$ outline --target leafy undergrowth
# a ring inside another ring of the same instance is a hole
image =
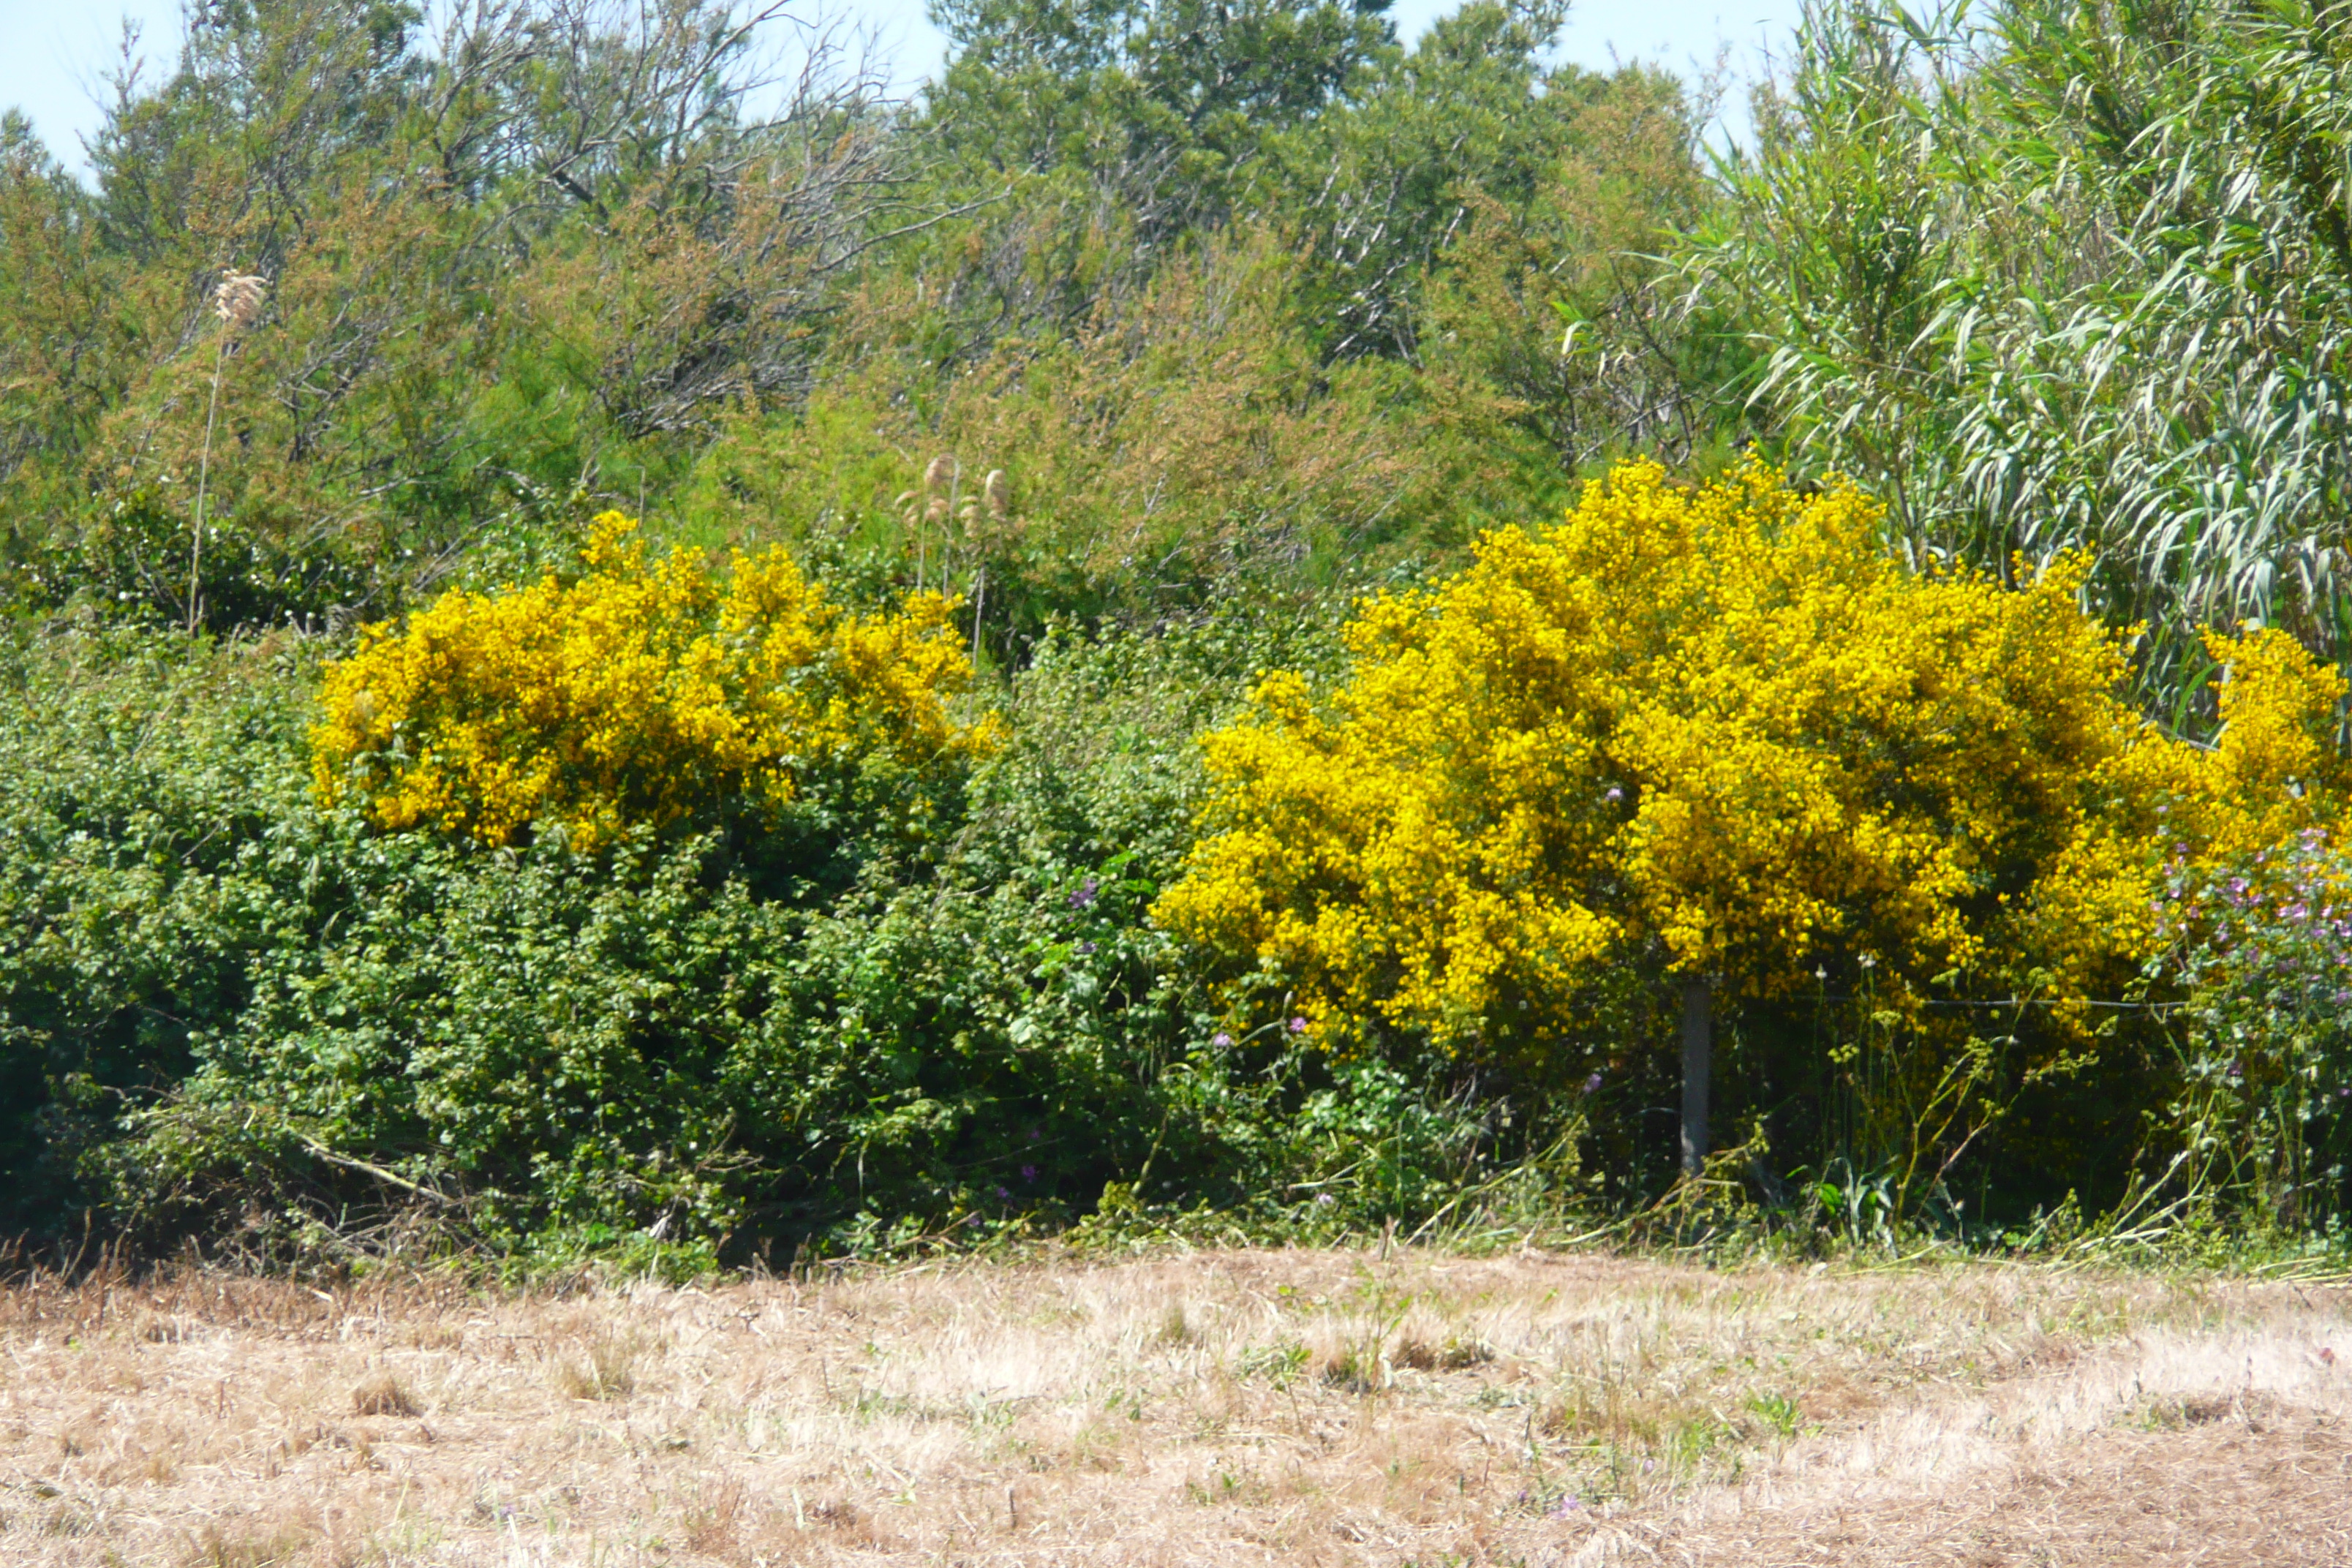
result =
[[[27,1281],[0,1295],[0,1342],[13,1372],[0,1396],[0,1516],[21,1563],[768,1564],[887,1561],[1334,1563],[1774,1562],[1828,1530],[1852,1561],[2141,1560],[2189,1525],[2247,1543],[2231,1561],[2315,1561],[2349,1538],[2341,1424],[2352,1414],[2352,1329],[2344,1289],[2166,1271],[1983,1263],[1719,1267],[1534,1249],[1489,1257],[1402,1247],[1160,1250],[1148,1257],[835,1265],[790,1279],[488,1290],[452,1274],[382,1278],[336,1289],[197,1270],[158,1280]],[[2149,1494],[2134,1479],[2192,1474],[2194,1498]]]

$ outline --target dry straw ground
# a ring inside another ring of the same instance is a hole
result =
[[[1590,1256],[1237,1251],[1110,1263],[959,1264],[677,1290],[649,1286],[501,1297],[432,1280],[337,1290],[199,1273],[155,1285],[23,1286],[0,1296],[0,1560],[14,1564],[751,1564],[1539,1563],[2352,1563],[2352,1298],[2336,1289],[2002,1267],[1706,1270]]]

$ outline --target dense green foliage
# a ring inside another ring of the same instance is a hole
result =
[[[776,841],[705,833],[578,855],[552,837],[509,850],[371,828],[356,810],[321,814],[310,802],[301,731],[311,709],[307,652],[296,646],[209,654],[131,634],[53,629],[13,661],[0,858],[9,875],[0,981],[13,1092],[5,1130],[12,1228],[39,1233],[96,1201],[158,1239],[194,1226],[257,1258],[399,1242],[404,1226],[526,1251],[632,1231],[764,1247],[1085,1214],[1112,1184],[1144,1186],[1156,1203],[1280,1212],[1310,1201],[1295,1184],[1337,1174],[1339,1196],[1306,1217],[1336,1226],[1486,1162],[1476,1113],[1447,1113],[1392,1072],[1357,1070],[1344,1114],[1328,1075],[1279,1037],[1233,1042],[1144,910],[1182,853],[1199,769],[1187,738],[1251,663],[1299,653],[1247,625],[1091,646],[1051,642],[1007,695],[1018,739],[972,774],[953,835],[910,843],[888,818],[811,792],[799,829],[831,858],[781,858]],[[1334,1135],[1369,1119],[1384,1148],[1370,1172],[1357,1136]]]
[[[2352,1096],[2352,904],[2347,904],[2343,861],[2313,832],[2255,862],[2201,875],[2176,867],[2168,889],[2168,922],[2176,948],[2150,964],[2152,976],[2170,973],[2186,990],[2175,1117],[2188,1131],[2179,1158],[2214,1169],[2197,1172],[2215,1190],[2249,1192],[2273,1222],[2289,1226],[2340,1224],[2352,1121],[2342,1108]]]
[[[1481,1062],[1405,1028],[1344,1061],[1315,1050],[1278,972],[1237,980],[1151,914],[1193,848],[1207,784],[1199,745],[1275,667],[1333,690],[1355,596],[1452,573],[1482,531],[1552,517],[1617,458],[1704,478],[1755,445],[1806,483],[1840,469],[1887,504],[1886,545],[1920,568],[2015,573],[2083,548],[2089,605],[2117,626],[2145,617],[2128,697],[2193,742],[2220,721],[2198,626],[2261,618],[2339,657],[2352,428],[2344,418],[2352,47],[2336,5],[2013,1],[1972,22],[1826,3],[1758,106],[1752,150],[1711,159],[1698,99],[1667,74],[1555,64],[1557,0],[1471,0],[1408,44],[1375,4],[942,0],[950,59],[900,101],[832,35],[733,0],[497,0],[444,14],[386,0],[235,0],[198,9],[168,70],[123,84],[81,182],[12,116],[0,137],[0,1228],[52,1242],[105,1228],[278,1258],[462,1245],[550,1258],[646,1238],[740,1258],[1066,1226],[1270,1224],[1306,1233],[1650,1204],[1674,1182],[1672,1002],[1644,971],[1601,977],[1522,1033],[1544,1047]],[[2337,905],[2226,891],[2193,896],[2147,979],[2054,1062],[2012,1071],[2027,997],[1937,995],[1969,1027],[1910,1028],[1874,994],[1867,952],[1839,951],[1807,993],[1743,999],[1721,1017],[1715,1179],[1673,1197],[1805,1230],[1927,1223],[1979,1237],[2116,1204],[2319,1231],[2345,1206]],[[550,823],[494,847],[320,802],[310,772],[323,666],[439,595],[572,574],[593,515],[636,515],[657,549],[783,546],[837,602],[877,615],[939,589],[981,674],[955,721],[1001,715],[1003,745],[951,757],[907,810],[887,769],[828,771],[783,813],[703,811],[581,848]],[[1958,1080],[1970,1108],[1940,1122],[1903,1096]],[[264,280],[257,313],[215,310],[226,272]],[[2294,847],[2322,882],[2339,846]]]

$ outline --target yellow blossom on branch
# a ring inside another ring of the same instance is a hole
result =
[[[1654,464],[1622,466],[1555,527],[1489,532],[1468,570],[1432,589],[1369,600],[1349,630],[1353,675],[1324,705],[1293,675],[1265,678],[1252,718],[1204,738],[1216,792],[1185,878],[1161,898],[1158,918],[1211,950],[1281,972],[1330,1044],[1383,1026],[1418,1030],[1459,1051],[1539,1035],[1603,965],[1642,962],[1765,995],[1799,990],[1828,954],[1869,961],[1894,1006],[1914,1007],[1937,977],[1996,996],[2116,983],[2146,950],[2161,856],[2228,853],[2327,818],[2342,794],[2331,731],[2344,683],[2277,633],[2214,645],[2231,665],[2221,746],[2210,752],[2163,736],[2121,701],[2126,640],[2079,610],[2083,563],[2064,558],[2012,588],[1971,572],[1915,573],[1879,548],[1876,503],[1844,485],[1804,492],[1753,462],[1705,489],[1675,485]]]
[[[895,615],[859,618],[831,604],[782,550],[736,557],[723,578],[687,552],[652,560],[630,520],[611,512],[597,519],[576,580],[556,577],[490,595],[448,592],[398,626],[365,627],[352,655],[326,672],[322,720],[312,733],[314,788],[323,805],[356,796],[383,828],[429,826],[495,846],[536,822],[560,824],[576,847],[589,849],[628,824],[664,825],[735,800],[783,804],[811,771],[881,757],[918,769],[985,748],[993,722],[957,726],[943,704],[969,686],[972,671],[951,626],[952,602],[919,594]]]

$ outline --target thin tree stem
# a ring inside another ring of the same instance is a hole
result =
[[[1708,1146],[1709,1092],[1712,1062],[1711,994],[1705,978],[1692,974],[1684,979],[1681,1040],[1683,1072],[1680,1149],[1682,1172],[1686,1179],[1696,1180],[1703,1176]]]

